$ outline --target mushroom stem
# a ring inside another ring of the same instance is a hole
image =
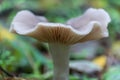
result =
[[[54,67],[54,73],[53,80],[69,80],[69,46],[67,45],[55,43],[51,43],[50,42],[49,47],[53,61]]]

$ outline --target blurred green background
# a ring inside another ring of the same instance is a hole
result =
[[[37,15],[44,16],[51,22],[55,22],[64,23],[71,18],[79,16],[83,14],[87,9],[92,7],[95,8],[102,8],[106,10],[109,13],[112,20],[108,27],[109,31],[110,34],[108,38],[102,39],[93,43],[97,44],[97,48],[92,52],[88,51],[92,48],[88,47],[87,46],[92,43],[90,42],[85,45],[85,48],[80,51],[79,50],[75,51],[71,51],[70,63],[72,60],[76,61],[87,60],[92,62],[90,63],[94,63],[96,64],[100,67],[102,67],[102,70],[98,72],[93,71],[91,74],[84,72],[86,71],[72,69],[70,66],[70,80],[111,80],[115,79],[116,80],[120,80],[120,71],[119,67],[120,63],[120,1],[118,0],[0,0],[0,66],[8,72],[17,76],[25,78],[30,78],[34,80],[51,80],[53,67],[51,58],[48,51],[48,47],[46,43],[41,43],[36,40],[29,37],[20,36],[9,33],[9,30],[11,22],[16,13],[21,10],[29,10],[33,12],[33,13]],[[10,77],[4,73],[4,72],[0,70],[0,80],[1,80],[5,77]],[[77,46],[73,46],[74,50],[79,49],[79,47]],[[93,44],[93,48],[95,47]],[[89,55],[93,55],[92,57]]]

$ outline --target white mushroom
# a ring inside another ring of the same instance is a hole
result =
[[[94,63],[90,61],[84,60],[78,61],[80,60],[76,61],[71,61],[70,66],[70,68],[76,71],[85,73],[89,74],[93,73],[97,71],[97,72],[101,72],[102,70],[102,68]]]
[[[25,35],[33,37],[38,40],[42,42],[48,42],[51,55],[53,59],[54,69],[54,75],[53,80],[68,80],[69,72],[69,46],[73,44],[90,40],[100,39],[101,38],[106,37],[108,36],[108,32],[107,28],[109,21],[110,23],[110,18],[107,12],[102,9],[96,9],[90,8],[81,16],[76,18],[70,19],[66,24],[56,23],[41,22],[40,19],[36,18],[36,16],[30,12],[25,10],[21,11],[17,14],[13,20],[12,24],[11,25],[10,31],[21,35]]]

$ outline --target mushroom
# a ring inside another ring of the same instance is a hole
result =
[[[71,19],[66,22],[66,24],[58,23],[50,23],[45,21],[41,21],[40,17],[39,20],[34,14],[29,11],[25,10],[18,12],[16,16],[14,18],[11,24],[11,26],[10,31],[16,33],[20,35],[24,35],[32,37],[42,42],[46,42],[48,43],[50,52],[53,60],[54,68],[54,73],[53,80],[68,80],[69,74],[69,46],[76,43],[84,42],[86,41],[99,39],[104,37],[108,37],[108,32],[107,28],[108,24],[110,21],[111,20],[108,13],[102,9],[98,9],[90,8],[81,16]]]
[[[71,61],[70,64],[70,68],[75,71],[88,74],[91,74],[95,72],[101,72],[102,70],[102,68],[91,61],[85,60],[80,60],[82,61],[76,60],[78,61]]]

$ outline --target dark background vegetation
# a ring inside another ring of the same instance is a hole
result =
[[[92,70],[91,73],[88,73],[85,67],[85,70],[77,70],[70,67],[70,80],[120,80],[120,50],[120,1],[118,0],[0,0],[0,67],[5,70],[12,75],[15,76],[22,78],[27,78],[35,80],[51,80],[53,67],[51,58],[48,51],[48,47],[46,43],[41,43],[29,37],[20,36],[9,33],[9,28],[12,20],[16,13],[21,10],[29,10],[33,12],[34,14],[44,16],[51,22],[55,22],[64,23],[69,19],[77,16],[82,15],[85,10],[91,7],[96,8],[102,8],[106,10],[109,13],[112,20],[108,27],[109,31],[110,34],[108,38],[105,38],[98,41],[94,41],[75,45],[71,47],[71,53],[70,62],[72,62],[72,60],[77,61],[79,65],[82,67],[83,65],[79,63],[83,63],[80,61],[90,61],[91,63],[92,64],[86,63],[88,68]],[[7,75],[4,71],[0,70],[0,80],[2,80],[8,77],[11,75]],[[100,71],[96,70],[95,66],[91,68],[88,67],[92,66],[93,66],[92,63],[98,64],[96,65],[102,69]]]

